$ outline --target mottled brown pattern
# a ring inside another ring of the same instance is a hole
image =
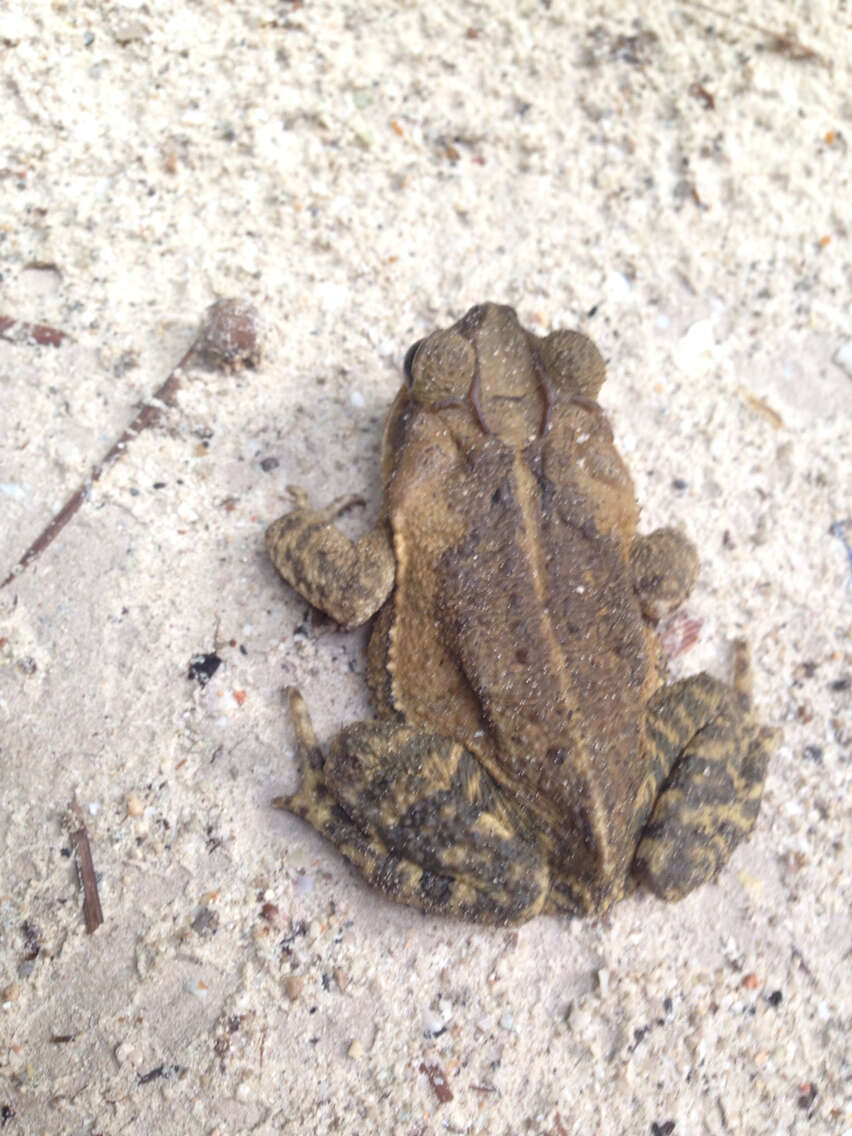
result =
[[[406,382],[387,416],[382,463],[386,501],[377,527],[354,543],[332,525],[351,497],[316,511],[298,494],[297,508],[270,527],[267,546],[283,577],[305,597],[347,627],[376,615],[367,671],[379,719],[345,728],[323,756],[297,691],[290,698],[305,774],[300,792],[277,803],[303,817],[335,844],[373,884],[403,902],[484,922],[517,922],[541,912],[601,913],[640,880],[665,899],[676,899],[714,876],[755,822],[772,735],[752,719],[748,650],[738,642],[733,687],[704,675],[661,687],[654,622],[681,604],[696,580],[699,561],[688,539],[672,528],[637,536],[638,509],[631,480],[596,397],[604,378],[603,362],[591,341],[574,331],[538,338],[522,329],[512,309],[486,303],[413,347],[406,360]]]

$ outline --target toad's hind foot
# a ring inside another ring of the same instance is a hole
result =
[[[288,698],[301,764],[301,785],[295,794],[273,798],[274,806],[293,813],[307,820],[321,831],[331,812],[333,801],[324,784],[322,775],[324,756],[316,737],[310,716],[303,698],[296,687],[288,687],[285,692]]]
[[[274,804],[302,817],[339,849],[370,883],[398,901],[429,911],[487,923],[517,923],[533,917],[543,908],[549,888],[549,870],[538,849],[516,835],[497,786],[466,749],[441,737],[395,721],[359,722],[340,732],[324,758],[300,694],[290,689],[290,704],[303,770],[301,787],[293,796],[276,798]]]
[[[633,866],[634,874],[662,899],[675,900],[713,878],[753,827],[758,814],[768,759],[778,736],[775,731],[758,726],[751,717],[751,675],[746,645],[741,640],[735,644],[734,683],[730,687],[702,673],[662,689],[648,709],[648,747],[652,771],[641,795],[651,816],[643,826]]]

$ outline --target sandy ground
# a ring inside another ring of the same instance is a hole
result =
[[[851,11],[846,3],[727,5],[606,3],[305,4],[256,0],[95,4],[15,0],[0,13],[3,107],[0,168],[0,313],[67,332],[59,347],[7,330],[0,342],[0,576],[4,576],[177,364],[217,296],[245,296],[267,321],[264,362],[234,375],[192,363],[176,399],[105,474],[53,545],[0,593],[0,1131],[6,1134],[183,1133],[759,1134],[852,1133],[851,557],[852,375]],[[362,633],[342,634],[312,617],[266,561],[262,533],[298,482],[319,501],[354,489],[374,503],[353,525],[375,517],[379,431],[409,343],[487,298],[512,303],[530,328],[582,327],[610,361],[602,398],[635,478],[645,526],[683,524],[702,550],[702,578],[684,613],[701,627],[696,643],[671,660],[671,673],[728,672],[728,640],[742,632],[753,644],[760,718],[782,728],[757,829],[717,881],[672,907],[640,894],[596,922],[541,918],[518,929],[481,929],[394,906],[372,891],[318,835],[268,802],[296,783],[293,736],[279,690],[298,682],[323,738],[367,711]],[[92,936],[84,927],[68,805],[76,797],[88,830],[105,921]],[[193,656],[216,654],[222,663],[207,686],[187,677]]]

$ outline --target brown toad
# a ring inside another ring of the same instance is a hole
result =
[[[275,802],[311,822],[373,883],[403,903],[486,922],[520,922],[542,912],[601,913],[639,879],[664,899],[676,899],[715,876],[757,817],[772,734],[752,719],[747,649],[737,642],[732,687],[703,674],[661,686],[653,622],[683,602],[698,574],[697,554],[686,538],[670,528],[639,537],[633,485],[596,398],[606,373],[594,343],[579,333],[562,331],[540,338],[522,329],[512,308],[485,304],[410,348],[405,365],[406,380],[388,414],[383,445],[384,510],[378,526],[356,543],[345,538],[332,521],[358,499],[348,497],[316,512],[300,494],[297,507],[269,527],[266,546],[280,573],[301,595],[347,628],[376,615],[368,656],[368,678],[379,718],[344,728],[323,755],[298,691],[289,692],[304,772],[299,792]]]

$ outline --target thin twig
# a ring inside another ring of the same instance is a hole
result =
[[[131,423],[101,459],[91,468],[87,477],[76,489],[24,553],[0,585],[0,589],[4,588],[14,580],[49,547],[77,512],[88,497],[92,487],[109,467],[122,455],[130,441],[143,431],[158,423],[164,411],[172,406],[179,387],[182,369],[187,365],[197,349],[199,336],[192,344],[175,368],[149,401],[141,408]]]
[[[24,342],[31,341],[39,345],[58,347],[68,337],[67,333],[49,325],[24,321],[7,315],[0,314],[0,337],[13,342]]]
[[[454,1095],[448,1084],[445,1073],[436,1061],[424,1061],[419,1065],[419,1071],[425,1074],[434,1092],[439,1104],[447,1103],[452,1100]]]
[[[24,553],[0,585],[0,591],[14,580],[52,544],[88,497],[94,483],[122,456],[130,442],[145,430],[157,424],[165,411],[173,406],[179,389],[183,370],[196,354],[213,362],[224,370],[236,370],[244,366],[256,366],[261,360],[261,336],[263,324],[255,308],[243,300],[219,299],[207,310],[204,324],[188,349],[165,381],[139,411],[131,423],[101,459],[91,467],[88,475]]]
[[[83,910],[87,934],[92,934],[104,921],[86,826],[81,809],[75,798],[71,803],[70,809],[80,822],[80,827],[72,832],[71,837],[75,847],[84,894]]]
[[[705,10],[721,18],[751,29],[770,38],[770,50],[784,55],[793,61],[817,62],[831,71],[833,67],[832,63],[815,50],[802,43],[796,36],[789,32],[778,32],[766,26],[703,2],[699,0],[684,0],[687,6]]]

